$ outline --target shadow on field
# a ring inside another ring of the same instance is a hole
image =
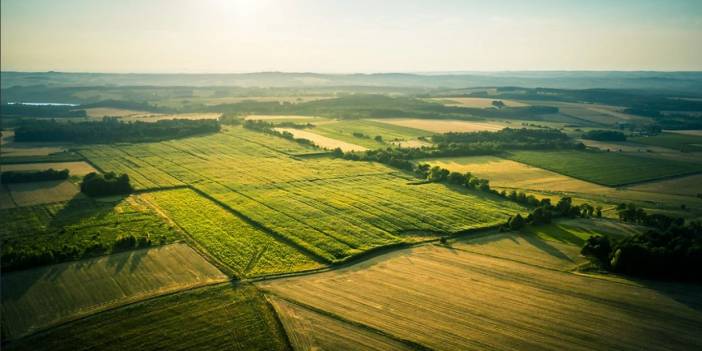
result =
[[[65,204],[53,217],[49,225],[55,228],[60,228],[78,223],[82,220],[87,218],[102,219],[111,213],[116,206],[121,202],[123,198],[107,201],[96,200],[85,196],[79,193]]]
[[[110,255],[107,258],[107,265],[115,270],[113,273],[117,274],[121,272],[125,269],[130,273],[134,272],[141,262],[144,257],[146,256],[148,249],[142,249],[138,250],[134,250]]]
[[[653,290],[678,302],[698,312],[702,312],[702,283],[684,282],[661,281],[642,279],[629,279],[649,289]]]
[[[521,237],[525,239],[528,243],[542,251],[546,253],[559,259],[567,261],[572,263],[576,263],[573,259],[561,251],[557,248],[551,245],[546,241],[529,234],[522,234]]]
[[[132,272],[140,263],[145,254],[145,250],[136,250],[109,255],[105,257],[90,258],[91,254],[87,253],[88,258],[73,261],[69,261],[9,272],[3,272],[0,282],[2,299],[3,303],[19,300],[32,288],[40,288],[46,284],[63,284],[67,283],[61,279],[64,275],[87,270],[101,260],[106,260],[114,275],[126,269]],[[80,246],[79,242],[89,242],[95,240],[91,237],[78,237],[78,232],[65,228],[72,225],[81,224],[81,227],[92,225],[92,220],[99,220],[109,215],[123,198],[106,201],[95,200],[81,195],[77,195],[51,216],[47,223],[40,223],[47,228],[37,235],[44,237],[48,236],[50,240],[39,239],[46,245],[54,245],[50,248],[55,252],[61,252],[65,250],[69,255],[72,246]]]

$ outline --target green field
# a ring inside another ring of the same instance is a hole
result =
[[[226,350],[290,350],[287,339],[272,309],[263,296],[254,287],[225,285],[203,288],[127,306],[59,327],[48,332],[2,346],[8,350],[164,350],[188,350],[203,349]]]
[[[183,189],[144,194],[144,199],[155,204],[206,252],[211,255],[235,275],[240,278],[253,276],[311,269],[320,267],[319,263],[312,258],[298,251],[268,234],[252,226],[237,216],[191,190]]]
[[[106,199],[98,201],[83,197],[64,202],[25,207],[12,208],[0,210],[0,216],[3,220],[3,224],[0,228],[0,238],[2,245],[2,267],[6,270],[13,268],[25,256],[39,257],[40,263],[47,263],[65,261],[109,253],[113,251],[113,246],[120,237],[131,235],[136,239],[147,238],[155,245],[174,241],[180,236],[136,195],[124,198]]]
[[[322,123],[318,125],[310,131],[324,136],[365,147],[370,149],[383,148],[387,147],[386,143],[392,141],[407,141],[418,137],[431,135],[431,133],[423,130],[395,125],[368,120],[342,120],[331,123]],[[378,135],[381,136],[384,142],[379,142],[373,139]],[[354,133],[360,133],[368,137],[363,137],[355,136]]]
[[[536,226],[528,226],[521,230],[522,233],[533,235],[543,240],[554,241],[575,246],[579,249],[583,246],[588,238],[594,235],[606,235],[612,238],[618,239],[638,233],[644,230],[643,228],[625,224],[615,220],[599,219],[592,219],[590,220],[568,220],[560,221],[546,225]]]
[[[248,131],[242,128],[232,128],[226,132],[206,137],[191,138],[169,142],[91,148],[82,151],[98,168],[128,173],[138,189],[161,189],[177,184],[187,184],[207,195],[263,230],[294,245],[305,253],[322,262],[335,262],[372,248],[400,242],[407,231],[429,231],[433,233],[450,233],[462,230],[499,224],[521,207],[480,192],[460,191],[440,184],[409,185],[407,176],[381,164],[325,158],[301,159],[291,155],[309,150],[287,140]],[[232,262],[231,267],[243,266]]]
[[[506,157],[512,160],[591,182],[608,186],[619,186],[646,181],[702,172],[702,165],[693,164],[670,160],[631,156],[610,152],[592,152],[567,150],[569,151],[517,151],[509,153]]]
[[[678,133],[664,133],[653,136],[645,136],[629,138],[630,141],[642,144],[657,146],[688,152],[691,151],[702,151],[702,136],[680,134]]]
[[[60,323],[120,305],[151,297],[198,286],[224,281],[227,277],[185,244],[173,244],[150,249],[132,251],[79,261],[2,274],[2,313],[3,337],[12,339]]]

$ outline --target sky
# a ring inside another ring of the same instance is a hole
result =
[[[334,73],[556,70],[652,70],[675,71],[702,70],[702,0],[588,0],[459,1],[443,0],[418,1],[216,0],[64,0],[58,1],[26,0],[1,0],[0,69],[4,71],[47,71],[139,73],[228,73],[273,71]]]

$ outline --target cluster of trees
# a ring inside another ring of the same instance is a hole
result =
[[[227,125],[241,125],[243,120],[240,116],[236,114],[226,113],[220,116],[218,120],[219,120],[220,124]]]
[[[676,218],[661,214],[649,214],[643,209],[632,203],[625,204],[623,203],[618,205],[616,209],[619,219],[624,222],[642,225],[655,228],[663,231],[673,225],[680,226],[684,224],[684,219],[680,218]]]
[[[602,141],[626,141],[627,137],[624,133],[618,131],[604,130],[591,130],[582,134],[582,138],[591,140]]]
[[[4,171],[0,177],[1,183],[6,184],[11,183],[34,182],[38,181],[61,180],[67,179],[69,176],[69,169],[57,170],[51,168],[46,170],[30,171]]]
[[[287,121],[285,122],[280,122],[276,124],[275,123],[275,127],[287,128],[300,129],[314,128],[316,126],[310,123],[298,123]]]
[[[117,175],[116,173],[112,172],[105,173],[104,175],[91,172],[84,177],[80,187],[82,192],[92,197],[108,196],[117,195],[128,194],[132,192],[133,188],[130,182],[129,176],[126,174]]]
[[[605,236],[594,236],[588,239],[581,252],[586,255],[596,258],[601,264],[603,268],[625,274],[665,279],[702,280],[702,223],[695,221],[685,224],[683,220],[675,218],[664,219],[665,215],[649,215],[632,204],[619,206],[620,218],[633,222],[644,224],[652,227],[648,231],[628,237],[618,241],[613,241]],[[655,220],[647,219],[655,216]]]
[[[58,122],[54,120],[34,120],[22,122],[15,132],[15,140],[21,142],[42,142],[53,141],[83,143],[134,142],[157,141],[219,132],[221,128],[219,121],[206,119],[200,120],[179,119],[161,120],[154,122],[124,122],[116,118],[105,118],[101,121],[89,122]]]
[[[370,139],[370,136],[367,135],[361,132],[354,132],[351,134],[355,137],[365,139]]]
[[[284,138],[298,143],[305,146],[317,147],[312,141],[302,138],[295,138],[293,134],[289,132],[285,131],[278,131],[273,128],[278,127],[272,123],[266,121],[260,120],[245,120],[243,126],[248,129]]]
[[[556,205],[552,205],[550,199],[546,198],[539,200],[532,195],[526,196],[526,194],[513,191],[509,194],[501,193],[502,196],[521,204],[532,208],[531,212],[525,218],[518,214],[510,218],[504,228],[514,230],[519,229],[528,224],[539,225],[551,223],[552,219],[558,217],[565,217],[570,218],[581,217],[586,218],[602,216],[601,207],[594,207],[586,203],[579,205],[573,205],[571,197],[564,197],[560,199]]]
[[[577,143],[567,135],[559,130],[549,129],[506,128],[500,131],[492,132],[485,131],[477,132],[454,132],[435,135],[431,137],[436,146],[432,148],[426,148],[422,150],[431,156],[463,156],[499,153],[508,150],[538,150],[561,149],[582,149],[586,147],[581,143]]]
[[[3,253],[0,259],[0,263],[4,271],[9,271],[25,269],[95,256],[110,253],[148,247],[156,243],[165,243],[165,238],[161,237],[160,242],[155,242],[147,235],[137,237],[131,234],[126,234],[119,237],[112,242],[95,240],[82,246],[71,244],[41,246],[43,245],[17,247],[9,245],[3,249]]]

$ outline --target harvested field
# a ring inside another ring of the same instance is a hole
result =
[[[702,137],[702,130],[665,130],[666,133],[675,133],[679,134],[697,136]]]
[[[376,121],[389,124],[423,130],[436,133],[457,132],[495,131],[501,130],[507,126],[503,124],[495,122],[477,122],[457,120],[445,120],[423,119],[377,119]]]
[[[702,347],[700,300],[702,296],[702,287],[678,284],[651,284],[647,287],[572,274],[456,249],[426,245],[389,254],[347,268],[309,276],[289,278],[258,283],[259,287],[273,294],[385,332],[397,338],[409,340],[437,350],[474,350],[497,349],[542,350],[638,350],[697,349]],[[537,246],[528,246],[523,248],[525,256],[530,252],[549,251]]]
[[[413,350],[413,348],[406,344],[375,332],[313,311],[280,298],[268,297],[281,320],[294,350],[376,350],[380,351],[389,350]]]
[[[313,132],[292,128],[275,128],[275,130],[282,132],[289,132],[296,138],[300,138],[310,140],[316,145],[322,148],[329,149],[341,148],[344,151],[363,151],[367,149],[362,146],[327,137]]]
[[[230,97],[208,97],[201,100],[207,105],[230,104],[240,103],[246,101],[269,102],[299,103],[322,100],[335,98],[336,97],[331,95],[329,96],[246,96],[236,97],[238,96]]]
[[[160,120],[181,119],[189,119],[193,120],[210,119],[218,119],[221,115],[221,113],[182,113],[178,114],[157,114],[139,115],[125,116],[120,119],[126,121],[132,121],[155,122]]]
[[[79,162],[84,160],[83,156],[71,151],[61,151],[61,152],[38,155],[3,155],[0,158],[0,164],[5,165],[35,163],[52,163],[75,162]]]
[[[16,205],[21,207],[60,202],[67,201],[77,197],[83,197],[78,186],[66,180],[58,180],[54,181],[47,181],[22,183],[6,184]]]
[[[12,143],[2,147],[2,151],[1,153],[2,157],[36,156],[45,156],[56,153],[59,153],[65,150],[65,148],[60,146],[41,146],[36,143],[31,144],[29,143]]]
[[[251,225],[235,215],[209,200],[188,189],[182,189],[144,194],[142,198],[155,204],[207,252],[233,272],[239,278],[312,269],[321,267],[320,263]]]
[[[702,171],[702,165],[664,159],[657,159],[624,155],[619,153],[605,152],[570,151],[518,151],[510,153],[507,157],[512,160],[524,163],[595,183],[610,186],[617,186],[652,180],[698,173]]]
[[[523,107],[530,106],[529,104],[512,100],[484,98],[470,97],[449,97],[445,98],[433,98],[427,100],[441,103],[447,106],[465,107],[478,108],[493,108],[492,102],[497,100],[501,101],[508,107]]]
[[[5,273],[2,277],[2,321],[8,337],[12,339],[50,326],[116,306],[196,286],[210,284],[228,279],[222,273],[185,244],[175,244],[151,249],[132,251],[101,257],[11,273]]]
[[[224,284],[219,286],[202,288],[154,299],[98,314],[25,339],[21,339],[2,346],[10,350],[45,350],[50,351],[73,350],[193,350],[200,349],[223,350],[266,350],[289,350],[286,336],[276,319],[275,313],[260,293],[249,285],[235,286]]]
[[[82,176],[92,172],[98,172],[92,166],[85,162],[58,162],[36,163],[12,164],[8,164],[0,166],[0,171],[22,171],[45,170],[51,168],[58,170],[68,169],[71,175]]]
[[[131,110],[127,109],[111,108],[89,108],[85,110],[89,118],[115,117],[124,117],[138,115],[152,115],[154,114],[146,111]]]
[[[425,159],[421,161],[457,172],[470,172],[476,176],[490,180],[490,184],[495,186],[520,189],[574,192],[599,193],[608,191],[607,187],[562,175],[554,172],[494,156],[468,156],[466,157]]]
[[[526,228],[518,233],[513,232],[496,234],[473,238],[458,239],[450,243],[450,249],[470,252],[502,259],[511,260],[522,263],[550,269],[567,271],[588,260],[580,255],[580,247],[565,243],[544,241],[530,232],[530,228]]]

